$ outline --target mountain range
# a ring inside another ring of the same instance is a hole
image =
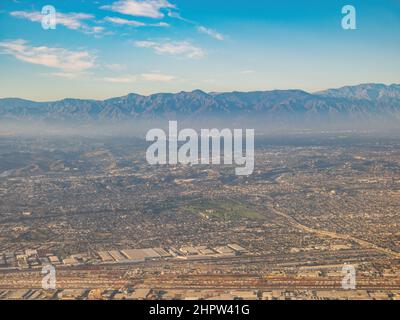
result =
[[[356,118],[367,117],[386,116],[400,120],[400,84],[389,85],[379,84],[361,84],[354,86],[348,86],[337,89],[330,89],[314,93],[310,93],[300,90],[279,90],[246,92],[206,93],[200,90],[195,90],[191,92],[169,93],[161,93],[145,96],[131,93],[125,96],[103,100],[66,99],[49,102],[38,102],[14,98],[6,98],[0,99],[0,120],[26,120],[65,121],[122,120],[152,118],[172,119],[182,117],[214,117],[245,116],[249,117],[322,116],[326,117],[339,116]]]

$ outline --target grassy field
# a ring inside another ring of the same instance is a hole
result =
[[[221,219],[226,220],[233,220],[242,218],[255,219],[259,220],[264,218],[258,211],[252,210],[245,206],[239,203],[231,201],[216,201],[214,202],[203,202],[199,204],[189,206],[185,209],[189,212],[197,214],[202,214],[207,216]]]

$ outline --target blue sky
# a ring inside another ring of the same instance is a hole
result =
[[[19,97],[43,101],[68,97],[101,99],[132,93],[149,94],[157,92],[174,92],[201,89],[205,91],[246,91],[296,88],[312,92],[327,88],[370,82],[400,83],[400,0],[325,1],[307,0],[254,1],[224,0],[71,0],[67,1],[55,0],[36,1],[16,0],[2,0],[0,4],[0,97]],[[53,5],[57,12],[57,26],[55,30],[44,30],[41,25],[42,9],[44,5]],[[349,4],[356,8],[357,30],[345,30],[341,27],[342,7]]]

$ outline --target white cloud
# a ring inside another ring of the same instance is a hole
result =
[[[253,74],[256,72],[253,70],[244,70],[239,73],[246,75]]]
[[[120,0],[115,2],[110,5],[103,6],[100,8],[128,15],[139,16],[153,18],[163,18],[164,14],[161,10],[168,9],[172,9],[176,7],[167,0]]]
[[[106,68],[112,71],[121,71],[125,69],[126,67],[126,66],[121,64],[113,63],[114,64],[109,64],[105,65]]]
[[[173,18],[186,22],[190,24],[196,24],[196,22],[185,18],[183,17],[177,12],[170,10],[169,9],[167,15],[172,18]]]
[[[68,72],[52,72],[54,73],[46,74],[44,75],[49,75],[61,78],[69,79],[69,80],[73,79],[80,78],[82,77],[83,73],[79,72],[80,73]]]
[[[220,41],[224,40],[224,36],[216,31],[212,29],[207,28],[203,26],[200,26],[197,28],[198,32],[206,34],[217,40],[221,40]]]
[[[152,48],[156,46],[157,44],[156,42],[150,41],[144,40],[146,41],[136,41],[134,42],[137,47],[146,48]]]
[[[113,24],[126,25],[138,27],[141,26],[145,26],[145,23],[137,21],[124,19],[116,17],[105,17],[104,20],[108,22],[115,23]]]
[[[122,76],[110,77],[105,77],[100,80],[102,80],[106,82],[115,83],[129,83],[136,82],[137,80],[137,76],[135,75],[126,75]]]
[[[95,26],[91,28],[86,32],[91,33],[101,33],[106,29],[103,27],[99,26]]]
[[[135,75],[125,75],[101,78],[100,80],[107,82],[114,83],[131,83],[139,81],[160,82],[169,82],[175,79],[175,77],[170,75],[163,74],[157,73],[143,73],[145,74]]]
[[[120,25],[125,25],[137,27],[151,26],[156,27],[167,27],[171,26],[167,23],[163,22],[161,22],[153,24],[147,24],[139,21],[131,20],[115,17],[105,17],[104,19],[105,21]]]
[[[94,16],[90,14],[82,13],[64,13],[56,12],[56,21],[57,25],[62,25],[69,29],[74,30],[80,30],[86,33],[92,34],[93,33],[97,34],[104,31],[104,27],[96,26],[93,27],[88,25],[83,21],[88,20],[93,20]],[[37,11],[14,11],[9,14],[12,16],[18,18],[26,19],[33,22],[41,23],[44,16],[41,12]]]
[[[145,48],[150,48],[154,50],[158,54],[182,55],[194,59],[201,58],[205,55],[204,51],[200,48],[194,46],[190,43],[186,41],[174,42],[166,42],[144,41],[137,41],[133,43],[138,47]]]
[[[153,24],[149,24],[149,26],[162,27],[170,27],[170,24],[163,22],[158,22],[160,23]]]
[[[94,67],[95,61],[96,58],[86,51],[73,51],[62,48],[52,48],[44,46],[32,47],[34,46],[29,46],[25,40],[16,40],[12,41],[0,42],[0,47],[3,53],[12,55],[17,59],[28,63],[40,65],[61,70],[57,75],[65,75],[63,76],[80,73]]]
[[[175,77],[170,75],[161,74],[157,73],[147,73],[141,75],[143,79],[147,81],[162,82],[169,82],[175,79]]]

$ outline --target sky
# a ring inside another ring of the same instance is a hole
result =
[[[400,0],[281,0],[277,1],[261,0],[93,0],[34,0],[0,0],[0,97],[16,97],[40,101],[74,98],[104,99],[134,93],[147,95],[152,93],[190,91],[198,89],[208,92],[286,89],[301,89],[309,92],[362,83],[400,83]],[[356,10],[356,29],[344,29],[342,7],[351,4]],[[42,23],[52,22],[42,12],[43,7],[51,5],[56,9],[56,29],[43,28]]]

